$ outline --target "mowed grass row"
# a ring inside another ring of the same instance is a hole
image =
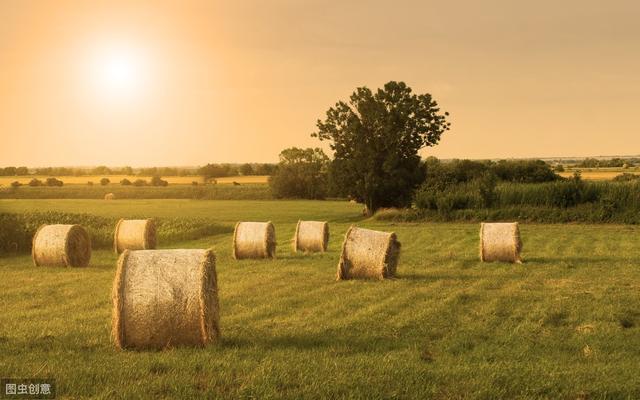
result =
[[[88,269],[34,268],[28,256],[0,258],[0,307],[0,375],[16,377],[47,376],[56,377],[61,398],[157,398],[170,397],[251,398],[640,398],[640,250],[640,227],[608,225],[522,225],[525,265],[481,264],[478,260],[478,224],[395,224],[361,220],[359,207],[345,202],[277,201],[133,201],[106,203],[98,201],[63,200],[59,201],[0,201],[0,209],[13,212],[32,209],[87,212],[105,216],[128,215],[203,217],[228,225],[240,220],[272,220],[276,226],[278,242],[277,260],[232,260],[230,233],[182,243],[160,243],[160,247],[212,248],[216,249],[221,309],[222,343],[203,349],[174,349],[162,352],[115,351],[109,339],[111,311],[110,295],[116,258],[111,252],[97,251]],[[352,222],[369,228],[395,231],[403,245],[398,279],[386,281],[334,281],[343,234]],[[292,254],[290,244],[298,218],[330,220],[332,234],[328,253],[312,255]]]

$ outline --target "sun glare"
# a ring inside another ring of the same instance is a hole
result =
[[[92,64],[90,68],[90,78],[98,96],[113,99],[121,100],[134,98],[143,94],[145,85],[149,72],[145,64],[145,60],[141,52],[122,46],[112,46],[95,51],[92,59]]]

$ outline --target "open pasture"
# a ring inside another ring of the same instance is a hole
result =
[[[221,343],[203,349],[181,348],[157,352],[116,351],[110,340],[111,316],[111,291],[117,256],[110,250],[95,250],[89,268],[34,267],[28,254],[0,257],[0,377],[55,377],[60,398],[294,398],[474,398],[623,399],[640,397],[640,227],[616,225],[521,225],[524,265],[498,263],[482,264],[478,256],[478,224],[395,223],[362,219],[359,206],[345,202],[286,201],[96,200],[0,200],[0,212],[48,211],[79,212],[112,217],[162,217],[201,218],[232,227],[238,221],[273,221],[278,245],[274,260],[232,260],[232,234],[222,233],[187,242],[159,243],[159,248],[213,248],[216,252],[221,311]],[[334,281],[343,237],[350,224],[397,233],[402,246],[397,279],[382,281]],[[329,252],[308,255],[291,252],[291,242],[298,219],[330,221]]]

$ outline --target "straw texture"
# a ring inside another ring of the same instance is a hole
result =
[[[294,251],[313,252],[326,252],[329,238],[329,226],[327,222],[313,221],[303,221],[299,220],[297,225],[293,242],[293,247]]]
[[[119,258],[112,294],[113,307],[112,326],[112,336],[116,347],[120,349],[162,349],[178,346],[204,346],[219,339],[219,310],[215,261],[215,256],[212,250],[125,250]]]
[[[354,227],[352,225],[346,233],[341,255],[337,271],[337,280],[370,278],[373,279],[382,279],[394,277],[396,272],[400,251],[401,244],[397,239],[395,233],[390,233]]]
[[[133,220],[126,220],[122,219],[117,222],[114,234],[114,252],[120,253],[127,249],[132,250],[142,250],[155,249],[157,244],[156,227],[153,219]]]
[[[522,263],[520,254],[522,247],[518,223],[482,223],[480,231],[480,259],[484,262],[492,262],[496,261],[516,263]]]
[[[238,222],[235,227],[233,242],[233,254],[235,259],[256,258],[272,258],[275,256],[276,244],[275,230],[274,225],[270,222]]]
[[[88,266],[91,258],[91,243],[90,238],[85,229],[78,225],[44,225],[39,228],[34,236],[32,244],[32,258],[35,266],[53,266],[84,267]]]
[[[113,193],[107,193],[106,195],[105,193],[104,200],[115,200],[116,198],[115,194]]]

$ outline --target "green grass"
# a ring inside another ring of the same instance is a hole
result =
[[[161,352],[115,351],[109,339],[111,310],[110,295],[116,257],[108,251],[95,251],[91,266],[85,269],[34,268],[28,255],[0,258],[0,377],[56,377],[60,398],[395,398],[550,398],[630,399],[640,397],[640,227],[617,225],[522,225],[525,265],[481,264],[477,258],[478,224],[400,224],[360,219],[360,207],[344,202],[283,201],[227,201],[149,200],[110,202],[83,200],[0,200],[0,212],[45,211],[80,212],[109,217],[146,214],[157,217],[197,217],[232,226],[237,220],[272,220],[276,226],[278,242],[277,260],[232,260],[231,235],[226,233],[182,243],[160,243],[161,247],[213,247],[217,253],[223,342],[205,349],[184,348]],[[403,245],[398,280],[334,282],[342,236],[350,223],[396,232]],[[329,219],[332,233],[329,253],[316,255],[292,254],[289,245],[297,219]]]

